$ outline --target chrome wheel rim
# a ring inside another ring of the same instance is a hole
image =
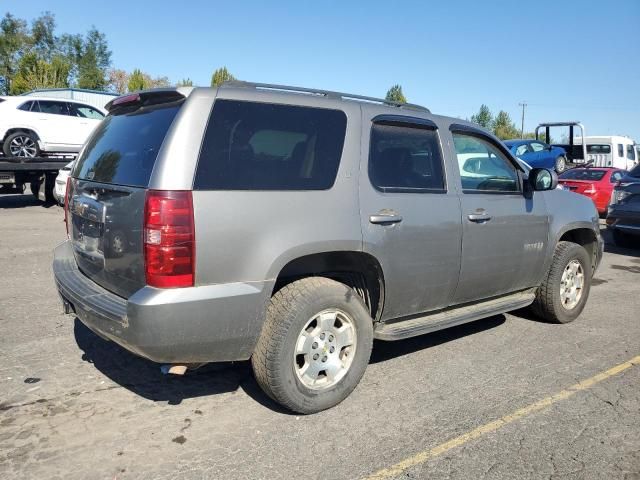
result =
[[[28,136],[24,135],[20,135],[12,139],[10,143],[9,148],[11,155],[17,157],[27,157],[32,158],[36,156],[37,150],[36,145],[34,140]]]
[[[583,268],[580,262],[574,259],[570,261],[564,270],[561,278],[560,293],[560,299],[564,308],[570,310],[576,307],[582,296],[585,281]]]
[[[352,364],[356,349],[356,334],[355,323],[351,317],[341,310],[335,309],[327,309],[313,316],[305,325],[298,337],[294,353],[294,369],[297,377],[304,386],[310,389],[317,390],[327,389],[335,385],[346,375]]]

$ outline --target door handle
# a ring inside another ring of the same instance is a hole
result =
[[[402,216],[395,214],[378,214],[374,215],[370,215],[369,219],[370,223],[375,224],[392,224],[401,222],[404,218]]]
[[[484,223],[490,221],[492,217],[486,213],[475,213],[473,214],[468,214],[468,220],[472,222],[479,223]]]

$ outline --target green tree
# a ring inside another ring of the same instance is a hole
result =
[[[18,71],[13,81],[10,89],[10,93],[15,95],[42,88],[65,88],[69,86],[69,73],[71,69],[71,65],[66,58],[60,55],[54,55],[50,62],[43,60],[34,52],[30,52],[21,58]]]
[[[493,116],[488,106],[484,104],[482,104],[477,114],[473,114],[470,121],[477,124],[486,129],[491,129],[493,124]]]
[[[227,81],[232,81],[237,79],[227,70],[226,66],[222,66],[224,67],[219,68],[213,72],[211,80],[211,86],[216,87]]]
[[[395,84],[387,91],[385,99],[388,101],[398,102],[403,103],[407,103],[407,99],[403,93],[402,88],[399,84]]]
[[[0,92],[3,94],[9,94],[12,82],[17,72],[19,60],[26,49],[28,44],[28,36],[26,24],[24,20],[18,19],[9,13],[7,13],[0,22]]]
[[[508,113],[504,111],[500,111],[496,117],[493,123],[493,132],[499,139],[505,140],[519,137],[520,133],[511,119]]]
[[[176,83],[176,87],[180,87],[184,86],[189,87],[193,86],[193,81],[189,78],[185,78],[187,79],[182,79],[182,80]]]
[[[138,69],[134,69],[134,70],[129,76],[127,88],[128,87],[128,92],[132,92],[146,89],[145,83],[145,79],[144,75],[142,71]]]

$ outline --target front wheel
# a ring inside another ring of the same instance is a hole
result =
[[[542,319],[555,323],[568,323],[576,319],[584,308],[589,294],[592,274],[591,262],[587,251],[580,245],[571,242],[561,241],[556,247],[550,270],[537,292],[532,308],[535,314]]]
[[[290,410],[305,414],[313,413],[335,406],[347,397],[357,386],[369,362],[373,338],[373,321],[362,300],[353,289],[337,281],[320,277],[309,277],[292,283],[284,287],[273,296],[267,310],[265,324],[252,358],[253,370],[257,381],[266,394]]]
[[[558,174],[559,174],[563,173],[566,169],[567,165],[566,164],[566,158],[562,155],[558,157],[557,158],[555,162],[555,169]]]

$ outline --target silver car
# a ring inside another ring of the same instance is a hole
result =
[[[574,320],[585,307],[593,274],[603,254],[597,213],[591,200],[557,188],[556,174],[544,169],[524,169],[497,138],[467,121],[432,114],[424,107],[326,91],[236,82],[216,88],[181,88],[144,91],[118,98],[107,105],[110,113],[91,136],[73,170],[66,195],[68,240],[56,248],[53,269],[64,307],[96,333],[177,373],[206,362],[251,360],[258,383],[269,396],[295,412],[312,413],[337,405],[356,387],[369,361],[373,339],[400,340],[530,305],[541,318],[562,324]]]

